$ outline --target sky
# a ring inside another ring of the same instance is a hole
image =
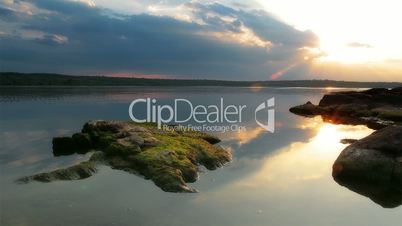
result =
[[[369,81],[402,81],[402,31],[400,27],[402,3],[398,0],[251,0],[191,1],[171,0],[0,0],[0,71],[64,73],[65,74],[122,76],[128,77],[245,80],[331,79],[338,80]]]

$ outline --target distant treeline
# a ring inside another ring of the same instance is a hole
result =
[[[264,81],[238,81],[216,80],[208,80],[164,79],[129,78],[127,78],[100,76],[76,76],[56,74],[36,73],[26,73],[0,72],[0,86],[217,86],[240,87],[258,86],[267,87],[342,87],[349,88],[371,88],[375,87],[382,88],[390,88],[402,86],[402,82],[359,82],[345,81],[323,80],[286,80]]]

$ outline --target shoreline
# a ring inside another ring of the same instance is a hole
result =
[[[267,80],[253,81],[205,79],[167,79],[133,78],[98,76],[81,76],[57,74],[37,73],[26,73],[4,72],[0,72],[0,87],[12,86],[64,86],[71,87],[82,86],[86,87],[91,86],[131,86],[142,87],[146,86],[167,87],[239,87],[256,88],[273,87],[296,88],[330,88],[334,87],[339,88],[393,88],[402,86],[402,82],[390,81],[392,82],[379,82],[341,81],[320,79],[300,80]]]

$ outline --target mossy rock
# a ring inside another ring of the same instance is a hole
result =
[[[72,138],[74,142],[75,147],[77,151],[77,153],[85,153],[92,148],[92,143],[88,134],[82,133],[76,133],[72,135]]]
[[[69,137],[59,137],[53,138],[52,142],[53,146],[53,154],[56,156],[66,155],[70,155],[76,153],[80,154],[84,154],[86,153],[93,148],[92,143],[92,142],[89,135],[84,133],[76,133]]]
[[[138,154],[141,150],[139,146],[134,145],[130,146],[125,146],[116,142],[112,142],[106,149],[105,147],[105,151],[104,151],[106,155],[115,156],[125,156],[134,155]]]
[[[70,137],[55,137],[57,138],[53,138],[52,143],[53,153],[55,156],[66,155],[70,155],[75,153],[76,149],[75,144],[72,138]]]
[[[34,180],[34,181],[45,182],[51,182],[57,180],[78,180],[87,178],[91,176],[95,173],[97,172],[96,165],[94,162],[90,161],[86,161],[70,167],[64,169],[60,169],[47,173],[40,173],[32,176],[24,177],[18,180],[17,181],[17,182],[22,183],[27,183]]]
[[[217,137],[201,132],[188,130],[184,131],[161,130],[153,123],[140,123],[116,121],[106,121],[101,120],[86,122],[81,133],[77,133],[70,137],[59,137],[53,139],[53,152],[59,154],[82,154],[92,150],[97,150],[88,161],[65,169],[60,169],[47,173],[43,173],[23,178],[18,181],[25,182],[36,181],[49,182],[55,180],[71,180],[87,178],[96,172],[96,165],[101,164],[107,165],[113,168],[144,176],[144,178],[152,180],[161,189],[168,192],[197,192],[186,184],[194,182],[198,179],[199,165],[204,165],[209,171],[220,167],[231,160],[230,152],[215,144],[220,141]]]

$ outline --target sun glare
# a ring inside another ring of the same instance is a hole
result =
[[[400,0],[375,0],[371,1],[361,0],[356,0],[352,1],[346,0],[331,1],[327,0],[307,0],[303,1],[291,0],[262,0],[258,2],[268,11],[277,15],[283,20],[300,30],[311,30],[317,35],[320,41],[320,49],[325,53],[319,58],[319,62],[360,63],[385,62],[391,59],[402,59],[402,31],[398,22],[402,20],[402,15],[400,11],[402,4]]]
[[[233,184],[230,184],[231,189],[251,189],[264,187],[264,193],[268,189],[276,189],[275,194],[289,191],[293,192],[298,189],[307,189],[311,193],[311,187],[304,187],[307,181],[317,181],[322,185],[329,178],[328,175],[331,175],[332,165],[339,154],[347,145],[340,143],[340,139],[347,138],[360,139],[372,133],[372,130],[364,126],[358,126],[336,125],[322,122],[319,117],[308,119],[299,128],[312,129],[316,130],[316,135],[306,142],[296,142],[275,151],[276,154],[266,157],[262,166],[257,172],[245,179],[237,181]],[[332,185],[332,182],[327,185]],[[298,182],[303,181],[303,183]]]
[[[323,122],[320,117],[315,117],[313,118],[306,119],[305,123],[301,124],[299,128],[304,129],[311,129],[315,130],[317,135],[311,140],[310,139],[310,144],[314,144],[318,147],[324,147],[330,145],[335,146],[339,146],[339,147],[343,146],[339,141],[344,138],[348,138],[359,139],[366,136],[370,134],[370,133],[374,131],[364,126],[357,126],[339,125]]]

